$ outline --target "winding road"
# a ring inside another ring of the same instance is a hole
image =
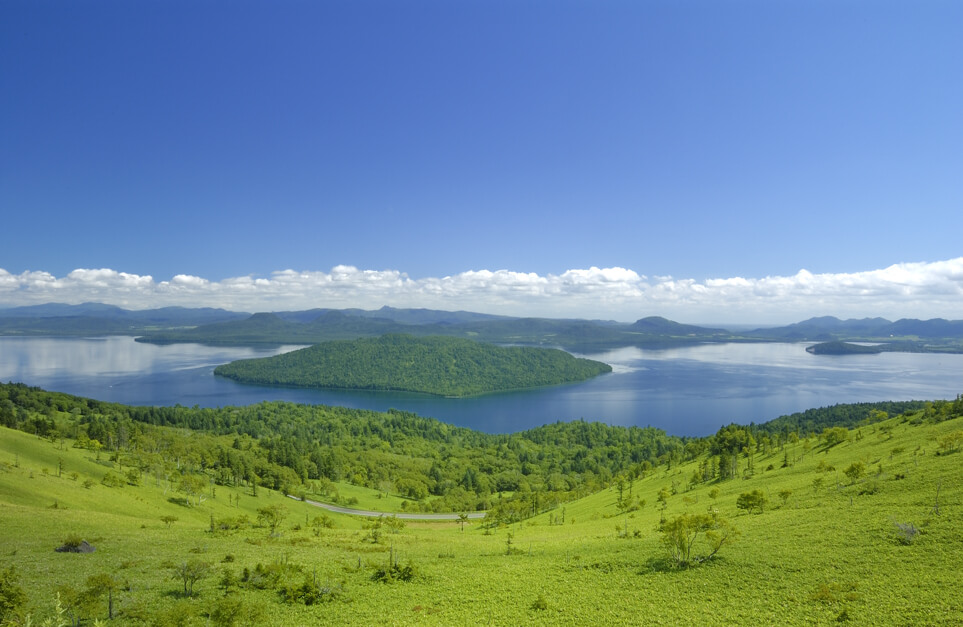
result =
[[[459,520],[460,513],[413,513],[383,512],[355,509],[337,506],[307,499],[303,499],[305,503],[336,513],[368,517],[394,516],[399,519],[433,521],[455,521]],[[467,514],[468,519],[478,520],[485,517],[486,512],[471,512]],[[295,496],[287,495],[292,499],[301,501],[301,499]]]

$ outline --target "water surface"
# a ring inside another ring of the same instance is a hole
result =
[[[298,348],[290,346],[272,348],[214,347],[192,344],[157,345],[136,343],[129,337],[83,338],[26,338],[0,337],[0,381],[13,381],[102,400],[135,405],[175,405],[210,407],[251,404],[265,400],[334,405],[383,411],[393,407],[491,433],[514,432],[557,421],[595,420],[617,425],[656,426],[676,435],[708,435],[727,423],[764,422],[784,414],[840,403],[872,401],[953,398],[963,391],[963,355],[888,353],[873,355],[818,356],[805,352],[806,344],[711,344],[660,350],[625,348],[585,356],[612,364],[613,372],[582,383],[463,399],[447,399],[407,393],[310,390],[246,385],[212,375],[215,366],[236,359],[267,356]]]

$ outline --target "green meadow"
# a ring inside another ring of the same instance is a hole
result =
[[[708,453],[684,463],[666,463],[520,522],[421,522],[363,518],[326,512],[272,489],[211,485],[203,493],[186,497],[157,476],[124,466],[104,452],[75,447],[71,438],[47,438],[0,427],[0,599],[6,623],[173,625],[426,624],[430,625],[611,624],[684,625],[816,624],[929,625],[963,624],[963,454],[963,417],[928,421],[917,411],[821,437],[815,434],[749,454],[735,479],[701,481]],[[711,552],[715,526],[696,534],[690,563],[680,564],[667,547],[665,530],[685,514],[725,521],[732,532],[711,559],[697,560]],[[337,492],[360,507],[400,512],[403,498],[341,482]],[[54,549],[83,540],[96,549],[89,553],[58,552]]]

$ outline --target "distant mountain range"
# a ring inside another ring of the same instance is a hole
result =
[[[963,352],[963,320],[932,319],[928,320],[902,319],[894,322],[881,318],[839,320],[834,317],[818,317],[781,327],[735,332],[724,329],[683,324],[660,317],[647,317],[630,324],[602,320],[523,318],[466,312],[384,307],[378,310],[330,309],[251,314],[220,309],[171,307],[137,311],[96,303],[78,305],[50,304],[0,309],[0,335],[36,336],[133,335],[143,342],[164,343],[187,342],[239,345],[266,344],[313,344],[324,341],[375,337],[390,333],[460,337],[493,343],[556,346],[574,350],[595,350],[625,346],[662,347],[711,342],[810,341],[814,342],[859,341],[894,343],[889,350],[946,351]]]
[[[97,334],[108,335],[138,335],[152,329],[164,329],[193,327],[232,320],[248,319],[251,314],[227,311],[223,309],[171,307],[147,310],[127,310],[119,307],[97,303],[86,303],[78,305],[52,303],[39,305],[0,309],[0,335],[45,335],[64,336]]]
[[[963,320],[951,321],[940,319],[921,320],[915,319],[902,319],[894,322],[881,318],[871,318],[843,320],[828,316],[815,318],[783,327],[768,329],[758,329],[748,334],[755,337],[784,340],[801,340],[824,341],[863,338],[869,339],[908,338],[934,339],[963,338]]]

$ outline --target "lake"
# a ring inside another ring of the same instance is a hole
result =
[[[246,385],[212,375],[214,366],[237,359],[268,356],[299,347],[289,346],[268,348],[214,347],[192,344],[157,345],[136,343],[133,338],[115,336],[100,338],[34,338],[0,337],[0,381],[13,381],[81,396],[133,405],[175,405],[211,407],[252,404],[267,399],[385,411],[394,408],[491,433],[516,432],[552,422],[582,419],[617,425],[654,426],[678,436],[705,436],[730,423],[758,423],[805,409],[843,403],[890,400],[951,399],[963,391],[963,355],[888,353],[873,355],[817,356],[805,352],[806,344],[711,344],[656,350],[625,348],[585,356],[612,364],[613,372],[583,383],[464,399],[446,399],[406,393],[310,390]]]

